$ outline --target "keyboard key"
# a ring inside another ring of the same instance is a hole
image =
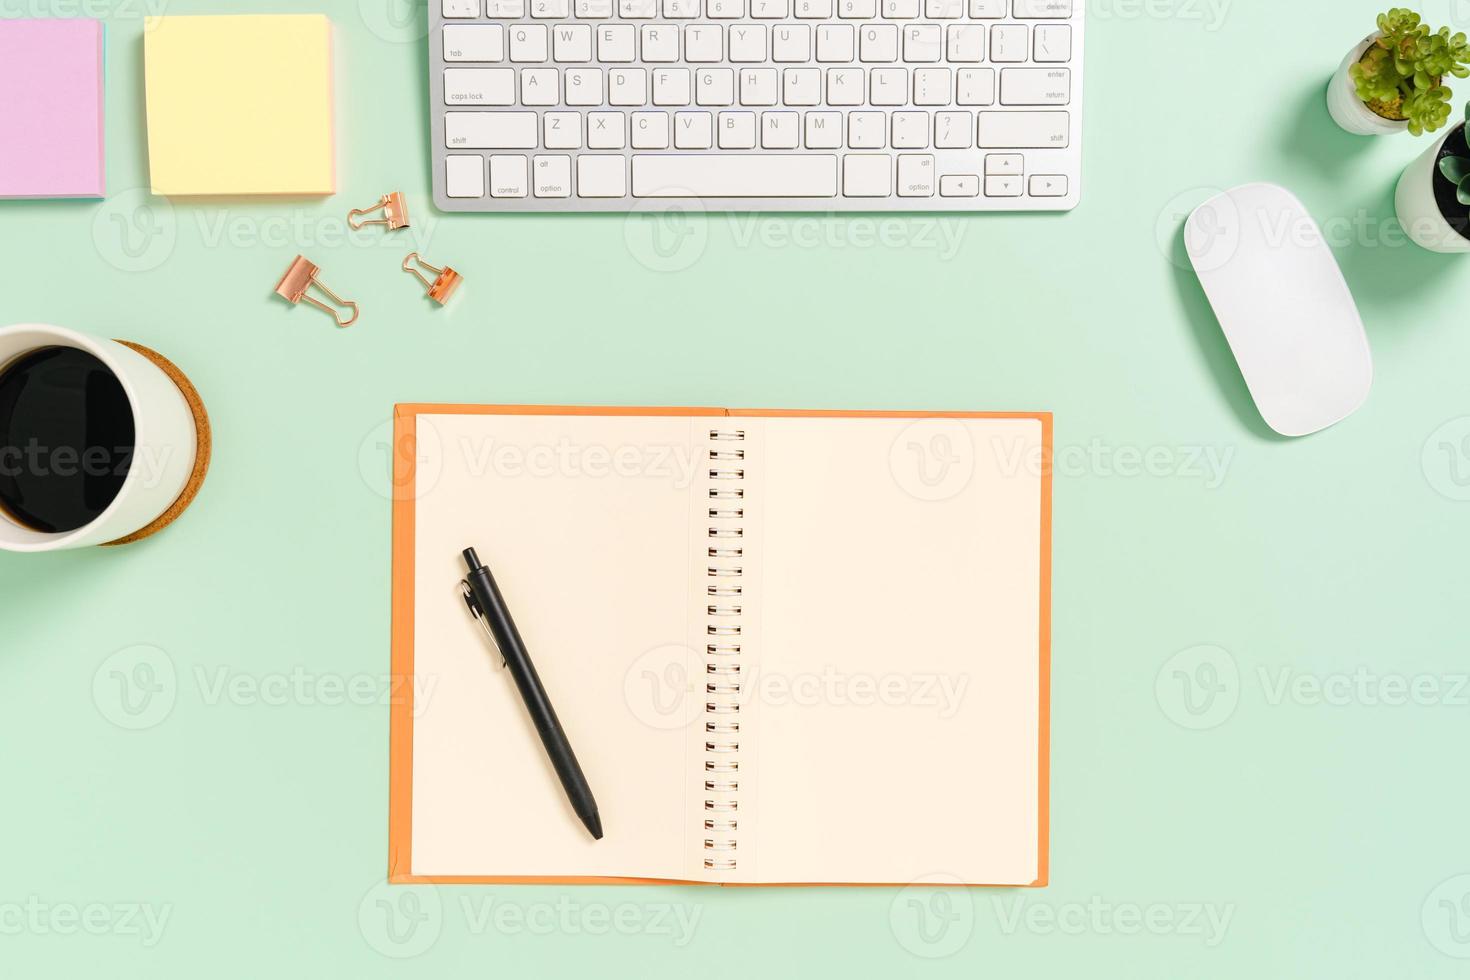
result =
[[[587,124],[587,146],[592,149],[623,149],[626,144],[625,117],[623,113],[603,111],[588,113]]]
[[[947,28],[947,60],[951,62],[965,62],[976,63],[983,60],[985,29],[982,25],[952,25]]]
[[[736,19],[744,16],[745,4],[744,0],[706,0],[706,15],[711,19]]]
[[[1070,115],[1066,112],[999,112],[992,111],[978,113],[978,145],[982,148],[1066,148],[1069,144],[1069,129]]]
[[[850,25],[839,24],[819,26],[817,30],[817,61],[822,62],[835,62],[846,63],[852,61],[854,56],[854,28]]]
[[[633,156],[633,191],[635,197],[682,197],[692,195],[703,198],[834,197],[837,192],[837,157],[832,155],[803,154],[749,155],[735,156],[662,154]]]
[[[995,70],[990,68],[980,69],[958,69],[957,74],[957,104],[964,106],[984,106],[993,105],[995,101]]]
[[[1070,90],[1071,72],[1066,68],[1007,68],[1001,71],[1001,105],[1027,106],[1065,105],[1070,102]]]
[[[652,25],[641,28],[641,49],[643,61],[653,63],[671,63],[678,61],[679,49],[679,27],[672,25]]]
[[[799,144],[800,113],[784,111],[769,111],[761,114],[761,144],[764,149],[795,149]]]
[[[755,147],[755,114],[751,112],[735,111],[720,112],[718,118],[718,143],[721,149],[750,149]]]
[[[445,115],[446,143],[449,148],[486,149],[532,149],[538,146],[538,117],[536,112],[450,112]]]
[[[848,154],[843,159],[843,195],[847,197],[889,197],[892,191],[892,158],[886,154]]]
[[[985,165],[985,175],[990,176],[1022,175],[1024,167],[1024,156],[1020,154],[991,154],[986,156]]]
[[[833,0],[795,0],[794,9],[794,14],[797,18],[806,19],[828,19],[832,17],[833,5]]]
[[[515,62],[543,62],[548,60],[548,33],[546,25],[518,25],[510,28],[510,61]]]
[[[877,16],[877,0],[838,0],[838,14],[840,18],[855,19],[869,19]]]
[[[699,64],[720,62],[723,57],[723,30],[717,26],[702,25],[685,27],[685,59],[692,63]]]
[[[609,104],[615,106],[641,106],[647,104],[648,99],[647,82],[647,70],[642,68],[610,69],[608,77],[609,88],[608,97]]]
[[[611,17],[613,12],[613,0],[575,0],[574,8],[575,16],[580,19],[606,19]]]
[[[836,149],[842,147],[843,133],[842,114],[838,112],[821,112],[807,112],[804,120],[805,132],[805,146],[810,149]]]
[[[690,69],[686,67],[656,69],[653,73],[653,104],[660,106],[688,106],[691,101],[691,78]]]
[[[945,106],[950,104],[954,84],[951,77],[951,68],[928,68],[915,70],[913,74],[913,101],[916,106]]]
[[[954,19],[963,18],[965,11],[965,0],[925,0],[925,16],[930,19]]]
[[[740,104],[747,106],[775,106],[778,100],[777,83],[777,74],[775,68],[759,68],[755,69],[745,69],[740,72]]]
[[[446,69],[444,73],[444,98],[447,105],[471,105],[510,106],[515,104],[515,71],[510,68],[488,68],[484,69]]]
[[[940,177],[940,197],[976,197],[979,193],[979,179],[977,175],[945,175]]]
[[[634,149],[666,149],[669,145],[669,115],[664,112],[635,112],[631,118],[631,142]]]
[[[873,111],[860,111],[850,113],[848,117],[848,142],[850,147],[857,149],[882,149],[886,144],[888,121],[887,113]]]
[[[789,106],[816,106],[820,104],[821,69],[815,68],[791,68],[783,71],[783,102]]]
[[[898,29],[896,25],[873,24],[862,27],[860,33],[860,60],[864,62],[892,62],[898,59]]]
[[[974,146],[975,126],[973,116],[970,112],[962,111],[936,112],[935,119],[935,147],[946,149],[967,149]]]
[[[480,17],[480,0],[443,0],[441,8],[443,17],[447,19],[472,19]]]
[[[920,0],[881,0],[880,7],[882,15],[885,19],[894,19],[913,20],[919,16]]]
[[[592,60],[592,28],[588,25],[571,24],[556,26],[553,30],[553,57],[556,62],[588,62]]]
[[[991,52],[991,61],[997,63],[1024,63],[1027,59],[1028,28],[1023,25],[997,25],[990,30]]]
[[[1063,19],[1070,18],[1073,14],[1073,0],[1014,0],[1014,16],[1019,19]]]
[[[519,155],[495,155],[490,158],[490,189],[492,197],[509,198],[518,198],[527,196],[527,157]]]
[[[446,25],[443,29],[443,44],[445,60],[449,62],[496,62],[504,60],[504,28],[499,25]]]
[[[1057,197],[1066,197],[1068,190],[1068,178],[1064,175],[1035,175],[1030,178],[1029,187],[1029,192],[1032,197],[1044,198]]]
[[[1022,192],[1022,178],[1018,176],[987,176],[985,182],[985,194],[989,197],[1020,197]]]
[[[935,180],[934,159],[933,155],[901,154],[898,158],[898,196],[903,197],[932,197],[935,191],[934,184]]]
[[[627,184],[625,160],[623,156],[595,155],[584,155],[577,158],[577,195],[584,198],[621,198],[627,196]]]
[[[864,71],[860,68],[851,68],[847,69],[827,69],[827,103],[834,106],[859,106],[865,102],[864,81]]]
[[[774,28],[772,32],[772,51],[771,60],[777,63],[803,63],[811,60],[811,27],[804,24],[797,25],[785,25]]]
[[[521,100],[523,105],[541,107],[558,105],[560,99],[558,88],[558,70],[554,68],[528,68],[521,71]]]
[[[493,19],[522,19],[525,15],[525,0],[486,0],[486,16]]]
[[[1007,8],[1007,0],[970,0],[970,18],[975,19],[1001,19],[1006,16]]]
[[[475,155],[453,155],[446,158],[446,185],[447,195],[452,198],[483,198],[485,194],[485,161],[483,156]]]
[[[902,111],[893,113],[891,120],[891,143],[894,148],[905,148],[918,149],[927,148],[929,144],[929,130],[930,118],[928,112],[916,111]]]
[[[709,149],[713,143],[713,120],[710,112],[680,112],[675,114],[674,125],[674,146],[679,149]]]
[[[533,161],[534,193],[536,197],[565,198],[570,196],[571,188],[571,157],[562,155],[536,156]]]
[[[1072,37],[1070,25],[1045,24],[1037,26],[1034,33],[1034,60],[1039,63],[1064,63],[1071,60]]]
[[[581,116],[579,112],[559,111],[544,113],[542,117],[543,135],[543,146],[549,149],[579,149],[581,145]]]
[[[603,73],[601,68],[577,68],[565,70],[564,77],[565,101],[569,106],[600,106],[603,102]]]
[[[608,25],[599,28],[597,32],[598,60],[607,63],[631,63],[634,59],[634,52],[636,32],[632,25]]]
[[[763,25],[732,25],[729,31],[729,60],[734,63],[759,63],[766,61],[767,39],[767,28]]]
[[[732,105],[734,101],[734,71],[728,68],[699,69],[696,75],[696,104],[703,106],[725,106]]]
[[[906,26],[903,31],[903,61],[908,62],[927,63],[940,61],[943,53],[942,30],[939,25],[919,25]]]
[[[870,70],[870,102],[877,106],[901,106],[908,103],[908,70],[901,68],[881,68]]]
[[[699,16],[699,0],[663,0],[663,16],[670,19],[691,19]]]
[[[790,17],[790,0],[750,0],[750,15],[752,19],[783,20]]]
[[[619,0],[619,16],[624,19],[652,19],[658,15],[658,0]]]
[[[531,17],[538,19],[565,19],[570,16],[570,0],[531,0]]]

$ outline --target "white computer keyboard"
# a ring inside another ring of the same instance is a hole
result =
[[[1080,196],[1083,0],[431,0],[430,61],[436,204],[447,211],[628,211],[690,203],[709,210],[846,211],[1067,210]]]

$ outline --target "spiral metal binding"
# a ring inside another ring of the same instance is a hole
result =
[[[745,549],[744,507],[747,452],[745,429],[711,429],[708,433],[708,527],[705,632],[711,641],[706,644],[704,754],[704,811],[714,815],[703,819],[704,868],[714,871],[737,870],[738,828],[739,759],[740,709],[744,669],[741,663],[744,608],[742,604]]]

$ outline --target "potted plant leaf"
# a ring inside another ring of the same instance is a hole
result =
[[[1384,135],[1407,131],[1417,136],[1440,129],[1449,118],[1451,90],[1443,83],[1450,76],[1461,79],[1470,76],[1470,46],[1464,33],[1451,34],[1447,27],[1433,32],[1416,12],[1394,7],[1377,18],[1378,30],[1350,51],[1328,87],[1328,106],[1333,119],[1346,131],[1360,135]]]
[[[1401,225],[1412,240],[1426,249],[1445,253],[1470,252],[1470,148],[1466,136],[1466,123],[1462,122],[1428,149],[1406,169],[1398,184],[1395,200],[1396,211]],[[1470,122],[1470,105],[1466,105],[1466,119]]]

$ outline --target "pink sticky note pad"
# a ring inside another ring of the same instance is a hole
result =
[[[96,19],[52,19],[0,20],[0,198],[99,198],[105,196],[103,78],[103,25]]]

